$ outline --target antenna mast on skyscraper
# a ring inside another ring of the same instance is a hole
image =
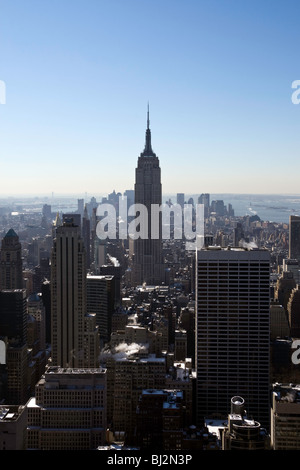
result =
[[[147,129],[151,128],[150,127],[149,111],[149,103],[148,101],[147,116]]]

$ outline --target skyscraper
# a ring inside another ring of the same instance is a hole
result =
[[[184,193],[177,193],[177,204],[179,204],[182,208],[184,207],[184,203],[185,197]]]
[[[23,289],[22,268],[21,244],[19,241],[19,237],[12,228],[6,234],[2,241],[2,244],[0,252],[0,289]]]
[[[300,216],[292,215],[289,220],[289,258],[292,259],[296,259],[300,260]]]
[[[199,197],[198,199],[198,203],[204,205],[204,217],[208,217],[209,213],[210,203],[210,194],[206,193],[202,193]]]
[[[115,310],[116,301],[115,288],[115,281],[114,276],[108,275],[87,275],[87,312],[96,314],[96,322],[99,327],[99,333],[101,346],[110,341],[112,318],[112,316]]]
[[[164,273],[162,247],[161,214],[157,221],[158,222],[157,231],[157,238],[151,237],[151,224],[157,223],[151,217],[151,208],[153,204],[161,205],[162,201],[161,171],[158,158],[152,149],[149,113],[149,108],[148,106],[146,137],[144,150],[139,156],[136,170],[135,191],[135,204],[142,204],[147,209],[148,217],[146,221],[147,231],[146,236],[136,239],[134,245],[134,283],[138,285],[145,283],[152,285],[161,284],[164,280]]]
[[[0,291],[0,339],[4,339],[6,344],[6,358],[5,365],[0,365],[0,400],[4,399],[6,403],[15,404],[24,404],[28,398],[30,392],[28,386],[28,379],[29,375],[28,364],[29,359],[27,341],[27,329],[28,323],[26,299],[26,289],[11,289]],[[3,383],[1,384],[2,379],[1,375],[5,368],[5,373]]]
[[[26,293],[26,289],[13,289],[5,290],[6,289],[0,291],[0,336],[7,338],[10,345],[19,347],[25,345],[27,342],[27,316]]]
[[[54,366],[69,367],[84,367],[84,336],[86,308],[86,253],[81,235],[81,227],[75,224],[73,218],[64,218],[63,225],[56,228],[56,238],[54,239],[51,260],[51,328],[52,362]]]
[[[87,269],[90,269],[91,262],[90,249],[90,237],[91,233],[90,228],[90,221],[87,209],[87,205],[85,204],[83,215],[82,224],[82,234],[86,251],[87,260],[86,258]]]
[[[225,416],[231,397],[239,394],[246,398],[248,414],[256,417],[264,426],[268,426],[269,412],[269,366],[270,312],[269,308],[270,290],[269,285],[270,255],[267,250],[251,250],[240,248],[222,249],[218,247],[211,247],[197,252],[196,293],[196,356],[197,390],[196,404],[198,421],[217,413]]]
[[[27,450],[94,450],[105,443],[107,425],[106,414],[106,370],[98,368],[85,369],[50,367],[36,384],[35,395],[27,402],[28,422],[27,434],[28,440]]]

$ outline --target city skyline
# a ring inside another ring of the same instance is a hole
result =
[[[1,143],[0,163],[2,172],[0,195],[106,193],[115,188],[122,192],[134,186],[134,171],[144,139],[147,105],[149,101],[153,149],[160,160],[163,193],[205,193],[298,194],[300,107],[292,102],[293,82],[300,78],[293,48],[298,41],[297,2],[245,2],[239,5],[232,1],[151,2],[151,9],[145,1],[82,2],[58,2],[16,1],[12,4],[3,0],[0,4],[1,57],[0,81],[5,84],[6,98],[0,107]],[[13,172],[8,169],[8,162],[13,162]],[[287,162],[293,171],[287,171]]]
[[[298,1],[174,0],[87,0],[0,0],[0,420],[0,450],[122,450],[119,457],[102,457],[107,464],[133,463],[122,456],[141,452],[149,458],[134,457],[137,467],[142,461],[158,465],[187,463],[202,450],[300,450],[300,196],[299,181],[300,77],[293,49],[299,40]]]

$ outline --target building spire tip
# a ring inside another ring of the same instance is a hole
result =
[[[147,110],[147,122],[146,137],[145,148],[141,155],[146,156],[155,156],[155,154],[152,149],[151,142],[150,120],[149,115],[149,103],[148,101]]]
[[[149,111],[149,102],[148,100],[147,115],[147,129],[151,128],[150,127]]]

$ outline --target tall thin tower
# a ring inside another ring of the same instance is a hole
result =
[[[295,216],[291,215],[289,219],[289,258],[292,259],[298,259],[300,262],[300,216],[294,215]]]
[[[51,309],[52,323],[51,328],[52,362],[54,366],[69,367],[83,367],[84,361],[84,324],[86,309],[86,253],[81,235],[81,228],[75,224],[72,219],[65,219],[62,226],[59,226],[56,230],[56,237],[54,241],[51,259]]]
[[[157,227],[157,238],[152,237],[151,232],[151,218],[151,208],[153,204],[161,205],[162,201],[161,171],[158,158],[152,149],[149,113],[149,106],[148,104],[147,119],[147,125],[144,151],[139,156],[136,170],[135,191],[135,204],[141,204],[145,206],[148,214],[147,229],[147,236],[144,238],[138,238],[134,244],[134,284],[139,285],[145,283],[149,285],[161,284],[164,280],[164,271],[162,251],[161,215],[159,218],[159,227]]]

